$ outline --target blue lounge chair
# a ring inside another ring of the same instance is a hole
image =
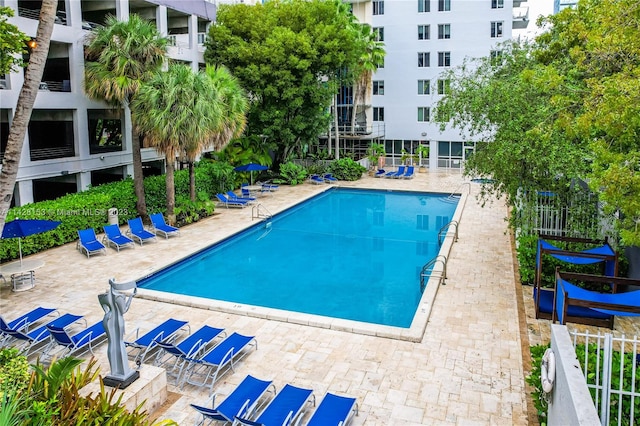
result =
[[[406,166],[399,166],[396,172],[389,176],[386,177],[394,178],[398,178],[404,175],[406,170]]]
[[[138,241],[141,246],[142,246],[144,242],[157,241],[155,234],[145,229],[141,216],[136,218],[128,220],[129,229],[127,233],[134,241]]]
[[[215,404],[216,392],[211,397],[211,408],[193,404],[190,404],[196,411],[202,415],[202,420],[197,424],[202,426],[206,420],[226,422],[233,422],[235,416],[244,416],[251,413],[258,407],[265,394],[269,391],[275,393],[275,388],[271,381],[265,381],[255,378],[248,374],[245,379],[216,407]]]
[[[46,351],[46,356],[66,357],[72,354],[81,354],[88,350],[93,354],[93,348],[107,339],[106,333],[102,321],[100,321],[80,331],[71,336],[65,328],[54,325],[46,325],[52,339],[52,346]],[[63,347],[56,352],[52,350],[55,343],[56,344]]]
[[[103,241],[108,246],[112,246],[119,252],[121,248],[125,248],[127,247],[134,248],[134,244],[133,240],[129,238],[122,234],[118,225],[114,224],[110,224],[103,227],[105,234]]]
[[[333,183],[333,182],[337,182],[338,180],[337,178],[333,177],[331,173],[326,173],[328,174],[324,174],[323,179],[328,182]]]
[[[78,230],[79,239],[77,243],[77,248],[80,252],[84,252],[88,258],[93,254],[102,253],[106,255],[106,247],[98,240],[94,230],[91,228],[83,230]]]
[[[394,178],[405,173],[405,166],[399,166],[397,170],[389,172],[384,175],[385,178]]]
[[[379,178],[379,177],[383,177],[387,172],[383,169],[378,169],[375,174],[374,177]]]
[[[242,198],[247,199],[256,200],[256,198],[251,195],[251,191],[245,186],[242,186],[241,188],[241,192]]]
[[[249,202],[242,200],[231,200],[224,195],[224,194],[219,193],[215,195],[221,204],[222,203],[225,207],[229,208],[230,207],[236,207],[243,208],[247,206]]]
[[[404,174],[400,176],[397,177],[399,178],[410,179],[414,177],[414,166],[408,166]]]
[[[157,236],[158,234],[163,235],[167,240],[171,236],[175,235],[178,236],[181,234],[178,228],[167,224],[162,214],[160,213],[150,214],[150,218],[153,227],[153,231]]]
[[[234,332],[223,340],[200,358],[186,358],[187,365],[182,384],[189,383],[198,386],[209,386],[212,388],[221,372],[229,368],[234,371],[234,363],[244,357],[248,352],[248,347],[252,346],[257,349],[257,342],[254,336],[245,336]]]
[[[195,358],[217,337],[224,333],[224,329],[212,327],[205,325],[188,336],[180,342],[176,343],[172,341],[163,341],[157,342],[159,349],[154,365],[159,366],[165,366],[168,375],[173,374],[178,384],[184,365],[185,358]]]
[[[355,398],[339,396],[331,393],[327,393],[314,412],[308,422],[307,426],[343,425],[347,425],[350,421],[353,413],[358,414],[358,406]]]
[[[250,204],[254,203],[256,199],[257,198],[249,196],[247,197],[243,197],[245,196],[240,197],[236,195],[233,191],[227,191],[226,195],[229,200],[238,201],[245,201]]]
[[[303,408],[307,402],[315,404],[315,397],[311,399],[313,390],[301,388],[287,384],[275,396],[258,416],[253,420],[249,420],[238,415],[235,418],[240,425],[251,426],[284,425],[292,425],[300,415],[303,414]]]
[[[189,329],[188,321],[182,321],[171,318],[165,321],[143,335],[139,336],[140,328],[136,329],[135,334],[135,340],[131,341],[125,340],[125,345],[132,348],[129,353],[138,365],[142,364],[150,353],[158,347],[158,342],[162,341],[169,342],[176,337],[178,332],[184,329]]]
[[[321,177],[318,175],[314,174],[309,177],[310,182],[314,183],[315,184],[324,184],[325,182],[325,180]]]
[[[257,184],[261,185],[263,193],[264,192],[273,192],[279,189],[279,185],[273,184],[269,182],[263,182],[265,183],[258,182]]]
[[[57,313],[56,308],[50,308],[38,307],[8,322],[0,315],[0,346],[6,340],[10,338],[9,332],[11,331],[28,330],[32,325],[50,314]]]
[[[30,331],[13,330],[8,332],[11,337],[24,343],[19,348],[20,351],[24,356],[29,357],[37,349],[46,343],[50,343],[50,334],[48,326],[52,326],[58,328],[64,328],[84,318],[82,315],[75,315],[67,313],[44,325]]]

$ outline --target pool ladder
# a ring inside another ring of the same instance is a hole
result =
[[[265,206],[259,203],[259,204],[253,206],[252,209],[252,220],[255,219],[269,219],[273,216]]]
[[[468,194],[470,194],[471,190],[471,184],[468,182],[464,182],[448,195],[447,198],[443,199],[444,202],[451,203],[457,202],[461,197],[461,195],[457,192],[462,188],[467,185]]]
[[[454,242],[458,241],[458,221],[454,220],[452,220],[442,227],[441,228],[438,233],[438,240],[439,246],[442,246],[444,239],[448,235],[450,227],[454,227]]]
[[[440,281],[437,283],[444,285],[446,284],[445,280],[447,276],[446,270],[447,258],[445,255],[438,255],[427,263],[423,266],[420,275],[420,289],[421,293],[423,293],[431,276],[433,276],[433,269],[437,263],[441,263],[443,268],[441,273],[437,277]]]

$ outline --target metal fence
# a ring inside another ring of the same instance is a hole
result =
[[[612,243],[617,240],[614,226],[615,220],[613,216],[605,214],[596,194],[584,188],[577,188],[564,194],[559,194],[548,191],[538,191],[518,194],[517,207],[516,227],[527,234],[535,235],[540,234],[584,238],[600,239],[609,236]]]
[[[601,425],[635,425],[640,423],[640,340],[636,337],[628,338],[623,335],[616,337],[609,333],[590,334],[588,331],[583,333],[574,330],[571,334],[576,354],[601,421]]]

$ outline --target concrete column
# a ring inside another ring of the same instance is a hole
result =
[[[78,191],[83,191],[88,189],[91,184],[91,173],[90,171],[86,171],[84,172],[78,173],[76,178],[76,182],[78,189]]]
[[[197,72],[199,67],[198,54],[198,46],[197,42],[198,28],[198,17],[195,15],[190,15],[188,20],[189,42],[191,65],[192,69]]]
[[[168,34],[168,27],[167,10],[166,6],[161,5],[156,8],[156,24],[158,32],[165,38]]]
[[[14,192],[15,202],[16,206],[22,206],[34,202],[32,180],[26,181],[20,181],[16,182],[16,187],[17,191]]]
[[[130,7],[129,4],[129,0],[119,0],[117,1],[116,2],[116,16],[118,20],[128,20],[129,16]]]

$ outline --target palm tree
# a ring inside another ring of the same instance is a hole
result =
[[[355,79],[353,86],[353,103],[351,125],[351,133],[355,133],[355,127],[357,115],[358,100],[364,102],[371,87],[371,77],[378,67],[383,64],[385,55],[384,44],[376,39],[376,35],[369,25],[360,25],[359,33],[359,37],[364,46],[364,50],[357,67],[354,71]]]
[[[138,131],[144,132],[150,144],[166,156],[166,191],[167,215],[169,222],[175,223],[174,211],[175,201],[174,166],[176,157],[183,152],[193,153],[197,151],[196,147],[205,147],[209,145],[220,128],[223,106],[217,101],[217,91],[211,78],[202,72],[194,72],[186,65],[176,64],[170,66],[167,72],[159,72],[148,82],[142,86],[138,95],[132,104],[132,117]]]
[[[211,80],[214,90],[208,94],[212,116],[214,116],[211,139],[207,140],[188,139],[183,147],[189,165],[190,199],[195,202],[195,181],[194,162],[197,156],[208,147],[212,147],[216,151],[222,150],[232,139],[240,136],[246,127],[246,113],[248,109],[248,100],[238,81],[225,66],[206,66],[205,75]]]
[[[19,95],[11,127],[9,132],[7,144],[0,172],[0,234],[2,231],[12,198],[19,166],[21,154],[27,129],[48,55],[50,42],[58,1],[54,0],[43,0],[36,35],[36,47],[32,49],[24,78],[24,82]]]
[[[161,36],[154,25],[132,13],[127,21],[119,21],[114,17],[108,17],[105,27],[95,29],[86,51],[85,74],[85,91],[90,98],[103,100],[115,107],[123,107],[126,113],[144,82],[152,77],[154,73],[160,70],[165,60],[167,40]],[[132,135],[132,150],[137,214],[145,218],[147,217],[141,155],[140,151],[142,135]]]

